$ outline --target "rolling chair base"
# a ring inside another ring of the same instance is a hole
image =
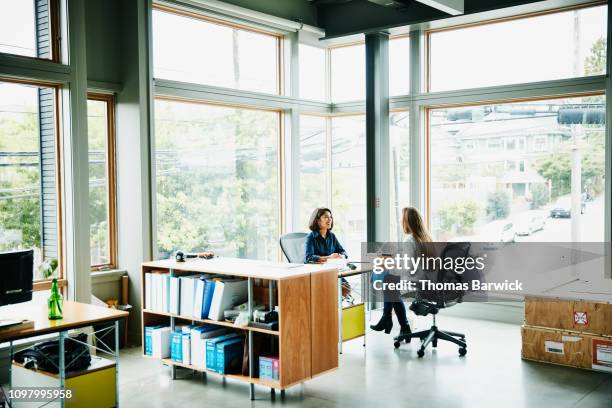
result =
[[[420,348],[417,352],[418,357],[423,358],[425,349],[431,342],[433,348],[437,347],[438,340],[449,341],[459,346],[459,355],[464,356],[467,352],[467,345],[464,334],[444,331],[439,330],[434,324],[430,329],[398,336],[394,338],[394,347],[398,348],[403,340],[404,341],[409,344],[412,338],[418,338],[423,342]]]

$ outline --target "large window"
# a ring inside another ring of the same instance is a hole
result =
[[[331,118],[332,128],[332,147],[331,152],[332,174],[332,209],[334,217],[334,230],[351,258],[358,257],[361,250],[360,243],[367,240],[366,219],[366,190],[365,186],[366,174],[365,127],[365,115],[335,117]]]
[[[57,51],[53,51],[52,30],[56,28],[52,16],[54,10],[51,6],[56,3],[48,0],[0,0],[0,53],[5,53],[33,57],[49,59],[56,57]]]
[[[59,259],[59,243],[57,182],[56,171],[57,158],[56,149],[55,88],[0,82],[0,251],[6,251],[22,249],[34,249],[34,279],[39,280],[46,278],[40,272],[38,267],[44,260]],[[61,274],[61,267],[55,274]]]
[[[330,49],[331,69],[331,97],[333,102],[340,102],[360,100],[365,99],[365,44],[356,44],[358,45],[343,46]]]
[[[409,93],[410,75],[410,67],[409,63],[410,49],[410,44],[409,37],[405,36],[392,38],[389,41],[389,96],[405,95]]]
[[[154,76],[158,78],[193,83],[210,85],[276,94],[280,93],[280,77],[279,62],[280,38],[274,35],[257,32],[204,19],[195,15],[185,15],[154,8],[153,13],[153,40]]]
[[[300,44],[299,49],[299,95],[301,99],[307,99],[321,101],[326,101],[326,89],[327,83],[326,78],[327,74],[326,67],[326,49]]]
[[[89,182],[90,222],[90,247],[92,268],[97,270],[109,268],[116,266],[116,235],[115,214],[114,139],[114,109],[112,96],[104,95],[90,94],[87,105],[88,111]]]
[[[606,62],[607,6],[593,7],[470,27],[434,32],[429,35],[430,48],[429,91],[438,91],[550,80],[604,74]]]
[[[157,249],[159,258],[167,257],[177,250],[192,251],[213,250],[220,255],[272,260],[278,259],[278,238],[280,234],[279,147],[280,114],[275,112],[157,99],[155,105],[155,148]]]
[[[429,110],[430,212],[432,233],[438,240],[471,238],[475,241],[494,241],[507,240],[548,242],[577,240],[597,243],[604,239],[604,202],[605,100],[603,96],[582,97],[485,105],[460,108],[442,108]],[[577,174],[579,183],[572,183],[572,176]]]
[[[327,182],[328,184],[327,169],[327,137],[326,124],[328,119],[324,117],[300,115],[300,213],[300,226],[307,229],[309,218],[315,208],[322,207],[329,206]]]

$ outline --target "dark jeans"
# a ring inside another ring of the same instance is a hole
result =
[[[401,300],[399,291],[392,290],[384,291],[384,301],[383,316],[391,317],[392,310],[394,310],[399,324],[403,327],[408,325],[407,314],[405,306]],[[400,277],[392,274],[386,274],[383,279],[385,283],[399,283]]]
[[[383,316],[387,316],[391,317],[392,309],[395,311],[396,316],[399,323],[402,327],[408,325],[407,314],[406,309],[402,301],[398,301],[394,302],[386,301],[384,304],[383,312]]]

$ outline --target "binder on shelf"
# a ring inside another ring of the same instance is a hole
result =
[[[152,274],[150,273],[145,273],[145,280],[144,278],[145,286],[145,309],[152,310],[152,296],[151,292],[152,284]]]
[[[171,329],[167,326],[156,328],[152,331],[152,357],[161,359],[164,358],[168,358],[170,354],[170,341]]]
[[[162,307],[162,273],[153,273],[152,278],[153,276],[153,310],[160,312],[163,312]]]
[[[181,335],[181,340],[182,344],[181,348],[182,358],[182,362],[185,364],[191,364],[191,348],[190,333],[184,333],[184,331]]]
[[[227,329],[222,327],[211,325],[205,325],[203,326],[198,326],[192,329],[190,335],[191,333],[191,364],[196,367],[204,369],[206,368],[206,343],[207,339],[218,337],[224,335],[227,331]]]
[[[216,284],[216,279],[211,279],[205,278],[205,285],[203,297],[203,302],[201,318],[208,318],[213,297]]]
[[[244,279],[235,279],[231,280],[220,280],[215,282],[214,292],[211,303],[210,310],[208,316],[209,319],[219,321],[224,320],[223,312],[227,309],[231,309],[235,305],[245,302],[247,299],[248,281]]]
[[[278,381],[279,381],[279,366],[280,366],[278,358],[274,358],[272,359],[273,365],[273,380]]]
[[[157,289],[158,275],[157,273],[152,273],[151,276],[151,310],[158,311],[157,306],[157,301],[158,293]]]
[[[169,309],[169,313],[179,315],[180,295],[180,281],[179,277],[170,277],[169,298],[170,296]]]
[[[187,316],[191,317],[193,313],[193,307],[195,292],[195,288],[196,280],[200,275],[195,276],[186,276],[180,277],[180,301],[179,314],[182,316]]]
[[[218,373],[225,374],[240,372],[242,367],[243,350],[244,348],[243,344],[244,340],[242,336],[225,341],[216,344],[216,370]]]
[[[175,331],[171,334],[170,357],[173,361],[181,363],[183,362],[182,355],[183,357],[182,348],[182,336],[184,334],[180,331]]]
[[[163,326],[157,325],[155,326],[146,326],[144,330],[145,342],[145,355],[151,356],[152,354],[152,347],[153,341],[152,336],[153,330],[154,330]]]
[[[202,314],[203,310],[203,300],[205,291],[205,287],[206,283],[203,277],[200,277],[196,282],[195,294],[193,312],[193,317],[200,319],[204,316]]]
[[[224,335],[214,338],[208,339],[206,342],[206,368],[212,371],[216,371],[217,367],[216,358],[217,355],[216,350],[216,344],[240,336],[238,333],[232,333],[230,334]]]
[[[259,356],[259,378],[262,379],[274,381],[279,381],[279,361],[278,357]]]
[[[161,275],[162,290],[162,294],[161,298],[162,300],[161,311],[167,313],[169,312],[169,278],[170,278],[169,274],[165,274]]]

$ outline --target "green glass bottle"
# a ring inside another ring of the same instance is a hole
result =
[[[63,319],[62,309],[63,307],[63,301],[62,296],[59,290],[56,277],[52,281],[51,294],[48,300],[48,308],[49,312],[48,317],[51,320]]]

